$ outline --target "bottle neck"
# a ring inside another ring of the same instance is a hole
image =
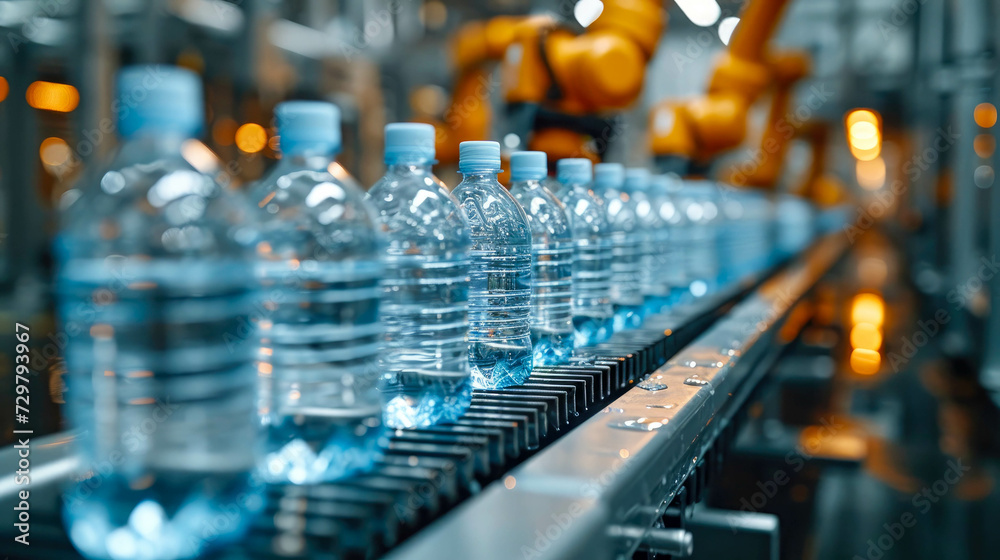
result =
[[[317,151],[295,151],[288,153],[282,153],[281,165],[287,167],[293,167],[303,169],[312,169],[316,170],[327,169],[336,159],[336,154],[331,152]]]
[[[527,188],[537,188],[543,186],[543,179],[533,178],[525,178],[521,177],[517,178],[511,177],[511,188],[515,185],[522,185]]]
[[[463,176],[463,181],[476,182],[497,182],[497,175],[500,170],[475,170],[471,171],[459,171]]]
[[[386,162],[387,166],[389,172],[398,173],[422,173],[430,174],[432,171],[432,163],[429,161],[423,160],[425,161],[396,161]]]
[[[513,172],[512,171],[510,179],[512,183],[530,183],[537,184],[542,182],[545,178],[545,176],[539,176],[535,174],[529,174],[525,175]]]
[[[574,179],[564,180],[559,181],[559,184],[566,188],[572,189],[579,188],[585,190],[592,190],[596,192],[597,190],[592,183]]]

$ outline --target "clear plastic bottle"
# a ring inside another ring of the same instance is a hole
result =
[[[775,211],[775,244],[776,260],[780,262],[790,258],[809,246],[815,235],[818,216],[815,207],[805,199],[793,194],[780,194],[777,199]]]
[[[500,170],[500,148],[498,142],[469,141],[460,143],[459,170],[464,179],[452,192],[463,207],[469,220],[472,243],[470,254],[469,356],[474,386],[478,388],[500,388],[521,384],[530,376],[532,365],[532,349],[530,331],[531,234],[525,213],[496,177]]]
[[[644,193],[648,202],[648,212],[645,204],[641,201],[637,203],[637,211],[644,226],[650,232],[655,250],[652,254],[644,283],[647,313],[661,313],[679,301],[682,295],[688,292],[688,285],[685,274],[685,253],[688,235],[688,223],[685,215],[678,211],[673,195],[679,187],[680,181],[676,177],[668,175],[658,175],[651,178],[648,192]]]
[[[467,219],[458,202],[433,173],[435,132],[432,125],[416,123],[393,123],[385,127],[385,162],[388,168],[386,175],[372,186],[366,197],[377,209],[379,224],[388,241],[385,255],[386,275],[383,281],[382,317],[386,328],[386,346],[380,366],[385,421],[392,428],[419,427],[456,420],[470,407],[472,391],[468,357],[469,235]]]
[[[689,293],[696,298],[702,297],[717,290],[720,283],[720,266],[719,243],[722,224],[719,208],[716,202],[718,193],[713,182],[707,181],[684,181],[677,197],[680,211],[684,213],[688,223],[685,267]]]
[[[547,175],[547,156],[543,151],[515,152],[511,157],[511,183],[509,191],[525,211],[532,232],[532,305],[531,316],[533,364],[537,366],[561,364],[571,357],[573,350],[572,293],[573,237],[565,207],[544,185]]]
[[[203,118],[201,86],[196,74],[168,66],[143,66],[124,69],[118,77],[118,94],[130,111],[119,113],[119,131],[125,142],[109,167],[63,201],[67,206],[56,244],[58,309],[66,337],[67,417],[75,431],[82,461],[93,474],[65,495],[63,512],[70,539],[80,552],[91,558],[137,558],[162,560],[194,557],[239,537],[263,499],[252,479],[256,374],[253,367],[256,341],[251,320],[256,288],[252,273],[254,233],[251,210],[244,201],[192,167],[181,154],[200,130]]]
[[[333,104],[313,101],[293,101],[280,104],[275,112],[282,153],[281,162],[251,190],[250,198],[261,214],[261,239],[257,247],[257,275],[265,292],[267,314],[260,320],[262,340],[259,370],[262,384],[261,415],[267,434],[259,467],[268,480],[301,484],[337,479],[369,467],[377,454],[382,422],[382,409],[376,385],[378,377],[377,360],[383,335],[379,318],[382,239],[377,230],[375,213],[358,187],[330,173],[340,147],[339,112]]]
[[[605,209],[601,200],[592,189],[593,172],[591,160],[580,158],[566,158],[557,163],[558,189],[555,196],[567,206],[574,242],[573,283],[573,315],[575,347],[585,347],[606,341],[613,333],[614,311],[610,297],[611,279],[612,246]]]
[[[641,259],[641,291],[644,300],[643,309],[644,313],[658,313],[669,304],[670,286],[668,279],[671,267],[676,265],[671,259],[671,241],[669,237],[669,225],[654,205],[652,182],[649,172],[644,169],[629,169],[626,175],[624,189],[631,199],[638,224],[638,234]]]
[[[613,247],[611,298],[615,310],[614,331],[642,326],[644,303],[642,288],[644,250],[643,240],[633,198],[626,187],[626,182],[648,181],[648,172],[643,169],[629,169],[627,173],[622,165],[617,163],[602,163],[594,166],[594,190],[604,200]]]

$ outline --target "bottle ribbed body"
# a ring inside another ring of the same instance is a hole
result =
[[[573,281],[573,314],[575,347],[583,347],[606,341],[613,332],[614,310],[611,299],[613,244],[608,229],[606,214],[601,201],[587,185],[579,183],[559,184],[556,195],[567,208],[574,242]]]
[[[392,164],[386,175],[368,190],[367,198],[376,208],[380,227],[386,238],[385,260],[386,270],[382,285],[382,315],[385,326],[385,348],[380,361],[381,378],[380,383],[387,424],[392,427],[418,427],[457,420],[471,403],[471,382],[468,356],[469,252],[471,245],[466,217],[458,202],[431,172],[428,163]]]
[[[615,332],[628,328],[634,328],[640,326],[642,322],[644,302],[642,287],[644,253],[648,250],[644,244],[644,233],[640,228],[634,200],[631,194],[612,188],[606,188],[600,192],[607,210],[608,224],[611,233],[612,253],[612,279],[610,295],[615,310],[614,327]]]
[[[376,385],[378,377],[377,359],[384,337],[379,317],[383,266],[380,256],[382,245],[373,210],[357,187],[330,174],[330,155],[286,154],[280,165],[251,190],[251,200],[260,210],[260,239],[257,245],[257,276],[265,297],[265,313],[261,318],[260,372],[262,391],[259,406],[267,437],[259,466],[267,479],[282,482],[309,483],[340,478],[368,468],[374,459],[381,433],[382,411]]]
[[[574,347],[572,313],[572,279],[574,244],[566,209],[546,187],[541,180],[525,180],[512,183],[509,191],[526,213],[532,236],[531,261],[532,268],[531,287],[531,323],[533,362],[535,366],[561,364],[570,358]]]
[[[109,168],[84,185],[64,214],[56,245],[58,310],[66,341],[67,419],[78,434],[76,441],[83,464],[95,474],[65,495],[64,516],[73,544],[89,558],[119,558],[124,545],[152,551],[148,558],[165,559],[195,557],[212,546],[238,538],[261,501],[258,489],[251,484],[255,422],[254,322],[256,288],[252,273],[252,245],[254,230],[247,205],[189,165],[179,154],[184,138],[149,133],[128,141]],[[203,528],[230,510],[237,512],[221,533],[206,534]],[[142,530],[155,524],[157,531]]]
[[[523,383],[530,375],[532,364],[532,351],[530,321],[531,297],[531,234],[524,211],[496,179],[496,171],[466,173],[463,180],[453,192],[469,219],[471,243],[470,260],[469,325],[469,357],[474,387],[482,388],[500,388]]]

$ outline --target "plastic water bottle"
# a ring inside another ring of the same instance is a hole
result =
[[[534,366],[561,364],[570,358],[574,349],[572,314],[573,237],[565,207],[545,185],[547,174],[547,156],[543,151],[515,152],[511,157],[511,183],[509,191],[525,211],[532,234],[532,275],[531,324]]]
[[[614,311],[610,297],[611,277],[612,246],[605,209],[602,202],[592,190],[593,171],[590,160],[581,158],[566,158],[557,162],[557,176],[559,184],[556,196],[566,205],[574,241],[573,282],[573,307],[574,341],[576,347],[585,347],[606,341],[613,332]]]
[[[720,212],[722,218],[719,238],[720,272],[720,285],[733,282],[762,271],[772,264],[774,236],[773,203],[761,192],[719,185],[718,189]]]
[[[457,420],[470,406],[472,391],[468,358],[469,236],[467,217],[458,202],[433,173],[435,130],[430,124],[396,123],[385,127],[385,162],[388,168],[386,175],[372,186],[366,197],[378,210],[378,223],[388,239],[385,253],[386,271],[383,281],[382,316],[386,331],[380,381],[386,424],[393,428],[418,427]]]
[[[472,243],[470,254],[469,356],[474,386],[478,388],[501,388],[523,383],[530,376],[532,365],[532,349],[530,331],[531,234],[526,215],[520,206],[496,178],[500,170],[500,148],[498,142],[469,141],[460,143],[459,170],[464,179],[452,192],[463,208],[469,220]]]
[[[775,248],[777,259],[781,261],[788,259],[805,249],[812,241],[816,232],[817,215],[816,210],[810,202],[798,196],[790,194],[783,194],[778,197],[775,210],[776,228]]]
[[[165,560],[194,557],[239,537],[262,500],[251,479],[253,462],[256,342],[251,321],[255,292],[252,271],[254,232],[251,209],[241,199],[196,170],[181,155],[202,127],[202,90],[196,74],[172,67],[144,66],[124,69],[118,77],[118,95],[130,110],[119,114],[119,131],[125,142],[109,167],[62,201],[67,206],[56,244],[58,308],[66,339],[67,416],[78,433],[79,452],[92,475],[64,496],[64,517],[71,541],[86,557]]]
[[[644,300],[643,313],[657,313],[669,304],[670,286],[668,282],[669,268],[676,263],[671,262],[669,231],[669,225],[659,213],[654,205],[650,173],[644,169],[628,169],[623,190],[630,197],[638,223],[637,230],[638,244],[640,256],[640,290]]]
[[[637,212],[645,230],[649,232],[650,242],[654,249],[649,256],[644,274],[643,291],[646,297],[646,313],[660,313],[677,303],[688,290],[685,278],[684,251],[687,246],[688,224],[685,214],[678,211],[671,193],[676,192],[680,182],[677,178],[669,175],[659,175],[651,178],[648,192],[633,194],[638,199]]]
[[[714,183],[707,181],[685,181],[678,194],[679,210],[684,213],[689,223],[687,240],[685,270],[687,274],[688,289],[691,296],[698,298],[713,292],[720,286],[720,264],[719,245],[720,233],[722,226],[719,209],[716,203],[716,189]]]
[[[339,110],[326,102],[294,101],[280,104],[275,111],[282,152],[280,164],[251,190],[251,198],[262,217],[257,274],[265,292],[267,314],[260,320],[262,335],[260,372],[262,385],[261,415],[267,434],[260,466],[267,480],[302,484],[340,478],[369,467],[377,454],[382,412],[377,387],[378,371],[376,363],[383,335],[379,317],[382,239],[378,234],[374,209],[363,200],[364,193],[354,185],[333,175],[334,159],[340,148]]]
[[[628,328],[634,328],[642,325],[644,302],[642,287],[642,272],[644,247],[635,206],[635,202],[628,191],[636,187],[639,182],[648,181],[648,171],[640,169],[629,169],[627,173],[620,163],[602,163],[594,166],[594,190],[604,200],[613,247],[611,298],[615,310],[614,327],[615,332]],[[626,182],[632,183],[627,189]]]

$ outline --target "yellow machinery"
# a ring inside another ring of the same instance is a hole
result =
[[[751,157],[730,167],[720,178],[732,185],[765,188],[775,185],[780,176],[788,146],[799,131],[789,122],[788,113],[792,92],[795,83],[807,75],[810,67],[810,58],[803,52],[780,52],[768,56],[768,64],[774,80],[774,85],[766,123],[760,138],[758,147],[751,152]]]
[[[467,24],[457,34],[453,48],[458,77],[451,104],[441,122],[434,123],[438,130],[438,158],[445,163],[456,161],[460,141],[489,138],[491,123],[490,96],[495,88],[490,78],[492,63],[503,59],[500,86],[507,108],[507,120],[516,135],[532,149],[546,151],[552,159],[567,157],[589,157],[595,161],[615,130],[601,115],[630,106],[641,93],[648,61],[654,52],[665,25],[665,12],[659,0],[607,0],[598,18],[578,34],[564,27],[549,16],[503,17]]]
[[[727,49],[716,61],[706,95],[686,100],[666,100],[653,109],[650,118],[650,146],[652,151],[665,165],[666,169],[685,173],[691,164],[701,165],[720,153],[740,145],[745,138],[747,118],[750,106],[777,76],[786,71],[792,83],[804,69],[800,57],[768,57],[766,47],[787,4],[787,0],[751,0],[746,6]],[[782,96],[777,96],[777,102],[787,103],[788,88]],[[761,177],[772,171],[761,169]]]

